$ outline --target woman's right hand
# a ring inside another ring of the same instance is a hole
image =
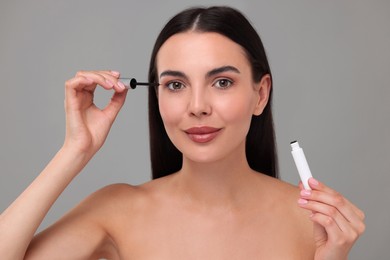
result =
[[[114,121],[117,115],[125,101],[127,90],[123,84],[118,79],[120,73],[113,71],[78,71],[75,77],[67,80],[65,86],[66,90],[65,97],[66,125],[66,133],[64,147],[92,156],[96,153],[103,144]],[[115,91],[109,103],[102,109],[98,108],[94,103],[93,97],[97,84],[107,90],[113,89]]]

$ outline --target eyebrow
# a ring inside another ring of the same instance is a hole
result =
[[[228,71],[240,74],[240,72],[237,68],[233,66],[227,65],[228,66],[224,66],[213,69],[206,74],[206,78],[212,77],[213,76],[224,72],[228,72]],[[167,71],[164,71],[160,74],[160,78],[167,76],[179,77],[187,80],[188,78],[186,74],[180,71],[169,70],[165,70]]]
[[[216,68],[208,72],[206,75],[207,78],[211,77],[218,74],[225,72],[234,72],[240,74],[240,72],[236,67],[230,66],[221,66],[223,67]]]
[[[181,78],[188,79],[188,77],[183,72],[179,71],[169,70],[165,70],[167,71],[163,71],[160,75],[160,79],[161,78],[165,76],[179,77]]]

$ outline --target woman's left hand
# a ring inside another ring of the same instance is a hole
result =
[[[300,197],[298,201],[299,206],[312,211],[311,219],[314,223],[314,236],[316,248],[315,257],[316,260],[339,260],[348,258],[348,254],[354,243],[365,230],[364,217],[364,213],[358,208],[339,193],[326,186],[313,178],[309,178],[309,184],[312,190],[304,190],[301,184],[301,190]]]

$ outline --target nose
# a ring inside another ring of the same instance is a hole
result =
[[[193,87],[191,91],[191,95],[190,97],[188,109],[190,116],[201,117],[205,116],[210,115],[212,110],[209,98],[210,98],[208,94],[207,96],[206,89],[202,87]]]

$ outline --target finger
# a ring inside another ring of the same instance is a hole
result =
[[[325,229],[327,238],[327,242],[329,242],[333,244],[335,244],[345,236],[342,231],[334,220],[334,219],[328,216],[321,213],[315,213],[311,215],[311,220],[316,223],[323,227]],[[321,237],[325,237],[323,233],[321,233]],[[318,242],[323,242],[321,241],[315,241]]]
[[[351,223],[342,215],[338,209],[330,205],[315,201],[307,201],[300,200],[299,202],[300,206],[311,211],[316,213],[320,213],[333,219],[340,229],[344,232],[349,233],[351,228]]]
[[[328,235],[326,229],[314,219],[313,218],[314,214],[311,214],[310,217],[313,222],[313,229],[314,239],[317,245],[320,246],[325,245],[328,239]]]
[[[331,218],[338,226],[343,232],[345,236],[351,241],[355,241],[365,230],[365,226],[364,222],[358,219],[353,221],[348,220],[340,211],[339,209],[332,206],[320,202],[314,201],[308,201],[304,208],[311,210],[316,213],[320,213]]]
[[[308,200],[317,202],[325,204],[331,206],[336,209],[357,229],[361,229],[363,219],[358,215],[352,206],[352,203],[345,199],[342,195],[337,193],[333,194],[329,194],[329,193],[312,190],[313,191],[301,191],[301,197]]]
[[[126,88],[124,84],[119,79],[120,73],[116,71],[97,71],[95,72],[105,77],[106,80],[109,84],[113,86],[113,89],[117,92],[123,92]]]
[[[363,212],[352,203],[339,193],[324,184],[313,178],[309,178],[309,184],[312,188],[312,192],[310,198],[315,200],[325,202],[323,203],[329,204],[339,209],[348,220],[353,221],[360,221],[364,220],[365,216]]]
[[[123,105],[125,101],[127,93],[127,90],[122,91],[124,92],[115,92],[112,97],[109,103],[103,110],[103,111],[112,121],[115,119]]]
[[[111,75],[118,79],[120,76],[120,72],[113,70],[111,70],[109,71]]]
[[[298,186],[300,190],[303,190],[304,188],[302,181],[299,181],[299,182]]]
[[[116,78],[119,78],[120,74],[120,72],[113,70],[94,70],[96,71],[92,71],[98,73],[107,74],[112,76]]]
[[[105,89],[110,90],[108,89],[112,89],[116,86],[115,85],[113,81],[117,79],[110,74],[97,71],[80,71],[76,73],[76,77],[84,77],[92,79],[94,82],[95,83],[99,85]]]
[[[66,81],[65,84],[66,90],[71,90],[69,89],[77,90],[82,89],[88,87],[95,87],[94,80],[88,77],[84,76],[77,76]]]
[[[316,179],[312,177],[308,179],[308,182],[309,186],[314,190],[321,190],[330,193],[335,193],[335,191],[329,187],[322,183]]]
[[[78,88],[79,89],[84,89],[92,95],[93,95],[93,92],[96,87],[96,85],[92,79],[86,77],[80,76],[67,80],[65,84],[65,103],[66,107],[69,107],[70,103],[73,103],[74,99],[77,95]]]
[[[359,234],[353,231],[347,233],[340,230],[334,220],[328,216],[324,215],[320,213],[316,213],[311,216],[312,221],[319,224],[319,225],[323,226],[327,234],[327,242],[334,247],[338,248],[340,254],[345,255],[345,256],[338,255],[342,259],[347,258],[345,254],[347,254],[354,243],[358,238]]]

